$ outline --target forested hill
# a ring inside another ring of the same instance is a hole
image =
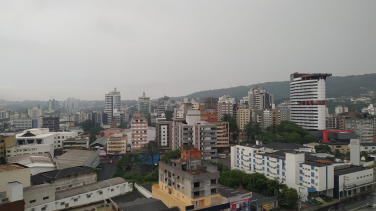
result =
[[[342,77],[334,76],[327,78],[326,88],[327,98],[348,97],[359,97],[360,94],[364,94],[369,91],[376,91],[376,73],[371,74],[359,75],[354,75]],[[242,86],[202,91],[193,93],[185,97],[193,98],[214,97],[219,97],[225,95],[229,95],[238,99],[248,95],[248,92],[255,84],[247,86]],[[269,82],[256,84],[265,88],[269,91],[274,94],[275,100],[278,101],[284,99],[289,99],[289,81],[279,81],[275,82]]]

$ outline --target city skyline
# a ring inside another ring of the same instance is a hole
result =
[[[357,74],[374,73],[376,48],[375,32],[371,30],[375,18],[374,9],[376,5],[374,1],[349,2],[337,1],[317,1],[311,2],[289,1],[268,3],[264,2],[186,2],[167,1],[163,3],[150,1],[75,2],[70,4],[58,2],[45,2],[41,3],[27,2],[1,1],[0,6],[0,18],[8,21],[0,22],[1,50],[2,60],[0,67],[8,79],[17,78],[17,83],[13,80],[4,80],[0,86],[0,98],[10,100],[48,100],[49,96],[74,97],[84,100],[99,100],[109,90],[116,86],[125,99],[137,99],[141,92],[146,92],[150,96],[182,96],[197,91],[254,84],[270,81],[286,81],[290,72],[329,72],[336,76],[350,75],[356,70]],[[207,80],[214,76],[216,80]]]

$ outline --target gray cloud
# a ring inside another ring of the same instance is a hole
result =
[[[6,0],[0,2],[0,67],[2,79],[0,85],[0,98],[11,100],[38,99],[47,100],[51,95],[60,100],[70,96],[82,99],[104,99],[104,94],[116,87],[120,90],[123,99],[135,99],[144,91],[154,99],[165,94],[171,96],[181,96],[195,91],[251,84],[260,82],[288,80],[291,72],[329,72],[337,76],[371,73],[375,72],[376,60],[376,28],[375,1],[277,1],[273,2],[261,1],[145,1],[141,0],[133,1],[16,1]]]

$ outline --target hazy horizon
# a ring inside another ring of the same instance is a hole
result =
[[[116,87],[121,93],[123,100],[134,100],[144,92],[154,100],[165,95],[173,97],[183,96],[200,91],[250,85],[260,83],[289,80],[289,75],[294,72],[318,72],[331,73],[335,76],[360,75],[375,73],[376,59],[376,1],[367,0],[363,1],[310,1],[286,0],[282,2],[248,1],[216,1],[212,0],[192,2],[164,1],[126,1],[112,0],[108,1],[88,0],[68,2],[60,1],[17,1],[5,0],[0,2],[0,54],[0,69],[3,73],[0,88],[0,99],[16,101],[31,100],[49,100],[51,96],[58,100],[74,97],[83,100],[104,100],[104,95]]]

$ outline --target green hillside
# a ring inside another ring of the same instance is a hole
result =
[[[369,91],[376,91],[376,73],[372,74],[360,75],[356,75],[341,77],[335,76],[327,78],[327,98],[348,97],[358,97],[362,94],[364,94]],[[202,91],[193,93],[185,97],[194,98],[215,97],[219,97],[225,95],[229,95],[238,99],[248,95],[248,91],[255,85],[248,86],[242,86]],[[277,102],[283,100],[289,99],[289,81],[280,81],[276,82],[269,82],[256,84],[265,88],[269,91],[274,94],[275,100]]]

